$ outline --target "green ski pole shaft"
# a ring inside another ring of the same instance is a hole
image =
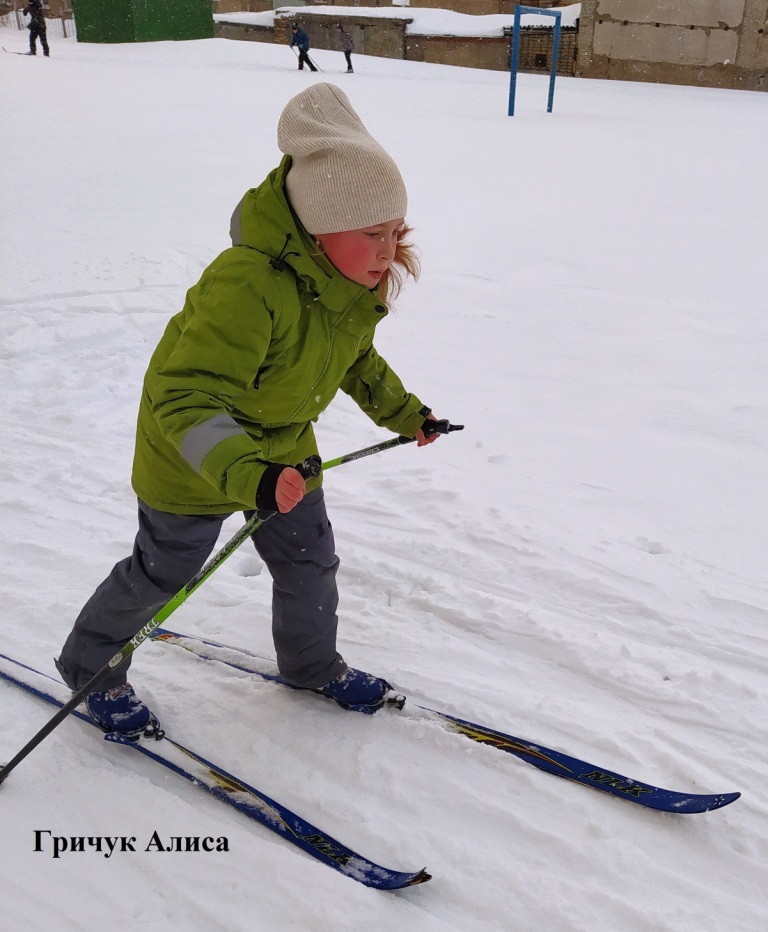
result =
[[[108,674],[121,666],[145,640],[221,566],[262,523],[274,515],[261,518],[255,513],[212,559],[138,631],[86,684],[74,693],[70,699],[22,749],[0,771],[0,785],[15,768],[103,681]],[[315,477],[323,471],[412,441],[416,438],[399,437],[346,455],[322,464],[317,457],[311,457],[297,467],[305,478]],[[451,425],[446,421],[435,421],[430,433],[446,433],[464,428],[459,425]]]
[[[394,438],[322,463],[323,471],[402,445],[413,442],[417,439],[400,435]],[[426,421],[424,431],[425,435],[444,434],[463,429],[463,425],[454,425],[445,420]]]
[[[390,449],[413,441],[414,438],[410,438],[403,436],[399,436],[395,438],[322,463],[322,469],[323,471]]]

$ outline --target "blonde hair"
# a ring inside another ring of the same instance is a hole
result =
[[[378,285],[378,293],[382,299],[392,301],[399,295],[407,279],[418,280],[420,272],[420,263],[416,247],[406,239],[412,231],[411,227],[404,225],[398,232],[398,239],[394,259]]]

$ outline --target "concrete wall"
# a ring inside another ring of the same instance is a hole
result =
[[[582,0],[577,72],[580,76],[759,90],[768,90],[768,0]]]

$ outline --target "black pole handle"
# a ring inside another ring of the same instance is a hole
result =
[[[426,419],[422,427],[422,431],[426,437],[432,436],[436,434],[447,434],[454,431],[463,430],[465,425],[458,425],[452,424],[446,419],[436,420]]]

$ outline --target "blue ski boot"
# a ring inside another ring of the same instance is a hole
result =
[[[157,718],[137,696],[129,682],[105,691],[91,692],[85,699],[85,705],[92,719],[106,732],[117,732],[131,741],[137,741],[142,737],[161,739],[165,734],[160,728]]]
[[[324,687],[315,691],[336,701],[342,708],[367,714],[373,714],[385,705],[394,705],[400,710],[406,701],[404,696],[395,693],[392,686],[385,680],[352,668],[348,668]]]

